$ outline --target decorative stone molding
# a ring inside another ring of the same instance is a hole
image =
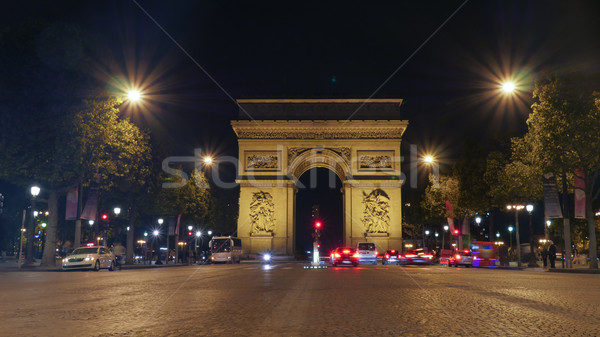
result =
[[[383,233],[388,233],[390,224],[390,200],[388,195],[382,189],[376,189],[367,195],[364,191],[363,194],[363,200],[362,202],[365,206],[363,213],[362,221],[365,228],[365,232],[368,234]]]
[[[358,170],[365,171],[375,171],[392,170],[394,169],[395,151],[391,150],[385,151],[378,150],[376,151],[357,151],[358,163]]]
[[[400,139],[408,124],[406,121],[394,120],[356,120],[344,121],[338,120],[316,121],[291,121],[283,120],[261,121],[249,121],[240,120],[236,121],[232,121],[232,126],[239,139]]]
[[[278,151],[245,151],[245,169],[248,171],[273,171],[280,170],[280,156]]]
[[[275,228],[274,207],[273,198],[269,192],[253,192],[252,200],[250,204],[250,214],[249,214],[251,221],[251,235],[258,235],[270,233],[273,233]]]

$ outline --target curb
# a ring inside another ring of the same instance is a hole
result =
[[[586,274],[600,274],[600,269],[587,269],[583,268],[571,269],[558,269],[556,268],[552,269],[552,268],[548,270],[548,272],[561,273],[567,273]]]

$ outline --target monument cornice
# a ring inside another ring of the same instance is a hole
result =
[[[288,120],[238,120],[231,122],[233,128],[239,139],[400,139],[408,124],[406,120]]]

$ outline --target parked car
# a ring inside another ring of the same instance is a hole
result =
[[[112,272],[115,268],[115,256],[108,247],[102,246],[93,246],[89,247],[81,247],[74,250],[62,260],[62,270],[77,269],[91,269],[98,271],[101,269],[107,269]]]
[[[377,264],[377,256],[378,252],[377,252],[375,243],[371,242],[358,242],[356,248],[357,253],[358,251],[359,261],[361,263],[371,263],[375,265]]]
[[[350,264],[354,266],[358,266],[359,260],[359,254],[355,249],[347,247],[337,248],[331,252],[330,257],[331,264],[334,266],[341,264]]]
[[[465,250],[461,251],[457,251],[449,258],[448,263],[449,268],[453,266],[457,267],[459,266],[472,267],[473,263],[473,258],[472,254],[470,250]]]
[[[399,264],[402,257],[398,250],[389,250],[383,255],[382,259],[382,263],[383,265],[390,264]]]
[[[400,264],[433,264],[433,258],[434,258],[433,254],[425,252],[422,248],[418,249],[414,249],[407,252],[401,256],[400,260]]]

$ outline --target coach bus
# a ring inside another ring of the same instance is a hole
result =
[[[210,259],[212,263],[240,263],[241,259],[242,251],[242,243],[241,239],[229,236],[219,236],[217,237],[213,237],[210,242],[210,249],[211,255]]]

